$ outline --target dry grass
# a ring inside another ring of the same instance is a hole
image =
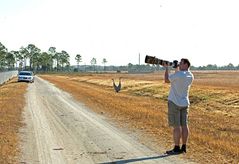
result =
[[[21,125],[22,125],[21,120],[21,116],[22,110],[25,104],[23,95],[26,89],[26,83],[17,83],[15,78],[7,83],[1,86],[0,87],[0,162],[1,164],[8,163],[17,163],[17,159],[16,158],[19,152],[18,147],[19,141],[18,130]]]
[[[99,113],[104,114],[121,123],[122,126],[126,126],[132,130],[143,132],[142,138],[142,142],[146,142],[145,138],[150,138],[154,147],[172,147],[171,131],[167,124],[167,100],[169,85],[163,83],[163,73],[143,75],[113,74],[87,75],[75,75],[61,76],[53,75],[49,76],[45,75],[41,77],[54,83],[59,87],[71,93],[78,99],[86,104]],[[239,76],[239,72],[194,72],[195,80],[190,93],[191,104],[190,111],[190,126],[191,132],[189,142],[189,152],[183,157],[188,158],[200,163],[239,163],[239,123],[238,119],[239,113],[239,86],[238,82]],[[121,93],[117,94],[113,91],[111,78],[117,78],[123,76],[123,89]]]

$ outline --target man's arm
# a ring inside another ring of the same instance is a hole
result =
[[[168,76],[169,78],[169,73],[168,66],[165,66],[165,73],[164,77],[165,83],[170,83],[169,79]]]

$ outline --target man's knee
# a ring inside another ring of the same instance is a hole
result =
[[[188,131],[189,129],[187,125],[185,126],[180,127],[182,128],[182,131]]]

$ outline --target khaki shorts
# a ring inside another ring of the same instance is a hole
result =
[[[168,104],[168,120],[169,126],[177,127],[178,126],[186,126],[188,123],[188,110],[189,110],[188,106],[186,107],[182,107],[178,106],[171,101],[169,99]]]

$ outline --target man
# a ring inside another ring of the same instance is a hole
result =
[[[188,121],[188,114],[190,102],[189,101],[189,90],[191,85],[194,78],[193,74],[189,71],[190,63],[188,59],[187,59],[182,58],[180,62],[178,67],[175,69],[175,73],[169,75],[168,65],[164,64],[165,70],[165,82],[167,83],[171,83],[171,86],[168,98],[168,120],[169,126],[173,127],[173,136],[175,147],[171,150],[165,152],[168,154],[173,154],[186,153],[186,146],[189,134]],[[180,149],[180,140],[182,137],[182,146]]]

